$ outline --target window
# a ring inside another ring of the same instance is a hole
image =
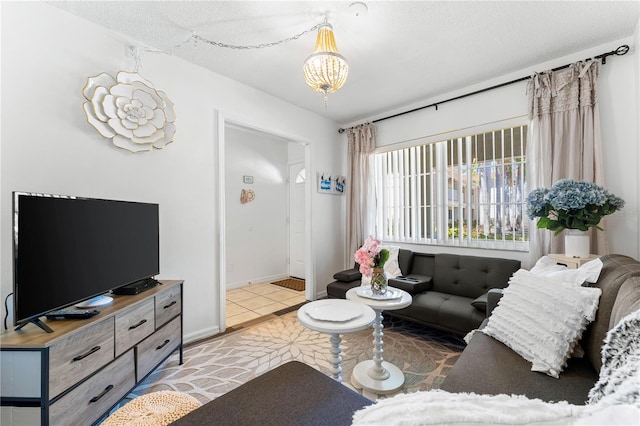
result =
[[[384,240],[400,242],[455,245],[477,247],[528,250],[528,221],[525,208],[525,162],[527,126],[523,125],[454,139],[375,154],[375,174],[377,199],[376,232]]]
[[[305,170],[304,168],[300,170],[296,176],[295,181],[296,184],[300,184],[305,182],[306,179],[305,174]]]

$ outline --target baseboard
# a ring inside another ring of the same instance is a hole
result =
[[[249,285],[261,283],[270,283],[274,281],[282,280],[290,277],[288,274],[278,274],[275,275],[264,277],[255,278],[248,280],[241,281],[229,283],[226,284],[226,289],[228,290],[243,287]]]
[[[183,335],[183,343],[186,344],[197,341],[209,338],[216,335],[220,333],[220,326],[215,326],[217,327],[212,327],[195,332]]]

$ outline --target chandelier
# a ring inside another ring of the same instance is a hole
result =
[[[345,58],[338,53],[334,37],[332,26],[325,19],[325,23],[319,25],[314,51],[306,60],[304,64],[303,71],[305,80],[309,87],[320,93],[324,94],[325,108],[327,105],[327,95],[335,92],[341,88],[345,83],[348,75],[348,64]]]

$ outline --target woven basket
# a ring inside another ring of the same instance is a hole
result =
[[[201,406],[201,403],[195,398],[187,394],[171,391],[159,391],[139,396],[127,403],[109,416],[101,425],[104,426],[129,426],[133,425],[144,426],[150,425],[159,426],[168,425],[188,413]]]

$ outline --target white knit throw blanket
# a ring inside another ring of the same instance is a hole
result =
[[[470,425],[489,424],[522,425],[532,424],[565,425],[584,408],[563,402],[550,404],[538,399],[529,399],[523,396],[462,394],[456,394],[438,390],[399,395],[379,401],[375,404],[355,413],[353,419],[353,425]]]

